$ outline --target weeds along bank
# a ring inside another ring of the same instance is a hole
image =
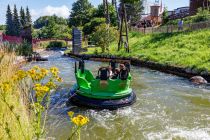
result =
[[[56,67],[52,67],[48,69],[43,68],[36,66],[28,70],[23,70],[19,69],[19,66],[15,65],[16,57],[14,52],[4,48],[0,48],[0,139],[5,140],[19,140],[46,139],[46,135],[47,129],[45,126],[48,116],[48,112],[49,106],[51,101],[50,96],[56,89],[58,87],[58,83],[63,81],[59,76],[59,71]],[[70,121],[74,124],[72,129],[69,132],[69,140],[76,138],[80,139],[80,131],[83,126],[87,124],[89,120],[87,117],[80,115],[76,115],[72,112],[68,112],[69,117]]]
[[[15,57],[16,57],[14,53],[8,53],[0,52],[0,87],[1,85],[0,92],[0,139],[23,139],[27,138],[28,139],[32,138],[33,132],[32,126],[30,122],[29,115],[29,108],[27,97],[28,88],[26,84],[24,83],[17,84],[14,80],[13,78],[17,71],[18,71],[18,67],[13,64],[14,60],[15,62]]]
[[[137,58],[141,60],[147,61],[151,61],[166,65],[177,66],[187,68],[191,70],[200,71],[210,71],[210,29],[201,30],[190,32],[181,32],[169,34],[159,34],[145,35],[135,32],[130,33],[129,38],[130,47],[131,53],[126,53],[123,48],[119,51],[117,51],[117,41],[111,44],[109,51],[103,54],[109,54],[119,56]],[[86,54],[102,54],[100,46],[96,48],[89,48]]]

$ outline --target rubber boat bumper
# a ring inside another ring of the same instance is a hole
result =
[[[69,102],[81,107],[91,108],[98,109],[108,109],[112,110],[132,105],[136,100],[136,94],[132,91],[129,95],[129,96],[123,98],[117,99],[96,99],[90,98],[77,94],[77,86],[73,86],[70,92],[71,97],[70,97],[68,102]]]

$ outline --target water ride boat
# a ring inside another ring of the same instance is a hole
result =
[[[110,62],[110,66],[108,67],[102,67],[98,70],[98,74],[96,78],[93,76],[92,72],[86,69],[85,68],[85,62],[82,60],[79,61],[79,66],[77,66],[77,62],[75,62],[75,75],[77,83],[73,86],[70,92],[71,96],[69,99],[70,102],[78,106],[81,106],[89,108],[104,109],[115,109],[131,105],[136,101],[136,96],[130,86],[131,79],[130,69],[130,65],[129,63],[121,64],[122,68],[118,70],[118,75],[113,75],[117,73],[115,73],[115,68],[117,71],[116,65],[118,64],[114,61]],[[111,78],[110,73],[114,72],[112,77]],[[124,64],[124,69],[123,67]]]

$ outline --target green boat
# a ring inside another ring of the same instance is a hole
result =
[[[85,64],[83,60],[82,59],[79,63],[79,68],[77,68],[77,64],[75,61],[75,75],[77,83],[73,86],[70,93],[71,93],[70,102],[79,106],[82,106],[90,108],[109,109],[115,109],[126,106],[131,105],[135,102],[136,98],[136,96],[130,86],[131,78],[132,80],[130,73],[130,65],[124,65],[127,66],[124,70],[120,70],[119,75],[114,78],[112,78],[108,75],[110,75],[110,70],[108,67],[104,67],[100,68],[98,72],[98,76],[95,78],[92,73],[92,72],[86,69],[85,68]],[[114,71],[114,70],[116,66],[116,62],[113,61],[109,64],[111,64],[110,68]]]

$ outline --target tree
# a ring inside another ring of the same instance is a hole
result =
[[[94,8],[93,7],[89,1],[87,0],[77,0],[74,4],[73,2],[72,9],[69,20],[69,25],[70,27],[74,26],[77,27],[82,26],[89,22],[91,18],[92,14]]]
[[[49,20],[53,20],[56,24],[63,25],[67,25],[67,20],[61,17],[59,17],[55,15],[51,16],[44,16],[40,17],[35,21],[33,26],[34,26],[35,29],[39,29],[45,26],[47,26]]]
[[[129,19],[131,24],[133,24],[140,20],[142,11],[143,11],[143,5],[142,0],[138,0],[140,1],[134,1],[136,2],[126,4],[127,18],[128,19]]]
[[[95,18],[93,19],[88,23],[85,24],[83,28],[83,31],[85,35],[89,35],[93,33],[95,31],[96,27],[104,23],[106,23],[105,18]]]
[[[26,24],[26,17],[24,9],[21,7],[20,12],[20,19],[21,27],[23,28]]]
[[[165,24],[169,21],[168,12],[167,8],[165,6],[164,11],[162,15],[163,23],[164,24]]]
[[[17,9],[16,6],[17,5],[14,5],[13,18],[14,34],[15,36],[19,36],[20,34],[20,22]]]
[[[32,24],[32,21],[30,12],[28,6],[26,9],[26,24]]]
[[[6,20],[6,35],[14,35],[13,21],[13,17],[9,4],[7,7]]]
[[[109,3],[108,6],[109,4],[108,8],[109,6],[109,13],[110,21],[112,26],[116,26],[117,24],[117,16],[115,7]],[[101,4],[101,6],[100,4],[94,13],[93,16],[96,17],[101,18],[105,18],[105,14],[104,13],[105,9],[103,4]]]
[[[105,51],[109,51],[109,44],[116,40],[117,40],[118,36],[118,32],[115,28],[111,27],[107,28],[107,24],[101,24],[100,26],[96,27],[96,31],[93,35],[92,37],[92,41],[94,41],[95,42],[97,46],[101,47],[103,54]]]
[[[45,37],[50,38],[54,38],[56,34],[56,25],[54,20],[50,20],[49,19],[48,24],[46,27],[46,34],[47,36]]]

